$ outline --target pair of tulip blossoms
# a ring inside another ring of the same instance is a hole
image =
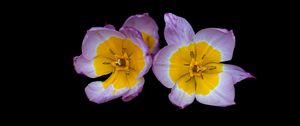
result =
[[[103,27],[94,27],[88,30],[82,44],[82,55],[74,57],[74,66],[77,73],[86,75],[91,78],[95,78],[104,75],[111,74],[105,81],[95,81],[90,83],[85,89],[85,93],[90,101],[100,104],[121,97],[126,102],[131,100],[137,96],[142,90],[145,80],[143,76],[147,73],[152,65],[152,70],[159,81],[166,87],[172,89],[168,99],[175,105],[183,108],[192,103],[195,98],[199,102],[207,105],[218,106],[227,106],[235,104],[234,99],[235,95],[234,84],[244,79],[254,77],[238,66],[220,63],[231,59],[235,45],[235,38],[233,32],[225,29],[213,28],[202,29],[195,34],[189,22],[183,18],[167,12],[164,16],[165,23],[164,36],[168,45],[159,50],[159,42],[158,27],[155,21],[146,13],[140,15],[136,15],[129,17],[118,32],[112,25],[107,25]]]

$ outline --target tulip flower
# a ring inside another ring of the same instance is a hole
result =
[[[82,44],[82,55],[74,57],[74,66],[77,73],[86,75],[91,78],[96,78],[101,76],[111,74],[105,81],[95,81],[90,83],[85,89],[86,94],[89,100],[98,104],[102,103],[118,98],[122,96],[122,101],[129,101],[138,95],[141,91],[143,87],[145,81],[143,77],[148,71],[151,67],[152,61],[151,55],[149,55],[149,50],[143,39],[141,32],[134,28],[129,26],[125,26],[120,29],[120,31],[116,31],[112,25],[108,25],[104,27],[95,27],[88,30]]]
[[[244,79],[252,77],[252,75],[246,72],[241,68],[237,66],[221,63],[232,59],[233,52],[235,45],[235,37],[233,31],[229,31],[225,29],[215,28],[208,28],[200,30],[195,34],[190,24],[183,18],[167,12],[164,17],[166,24],[164,34],[166,41],[168,45],[161,49],[156,55],[153,61],[153,72],[160,82],[166,87],[172,89],[168,99],[175,105],[183,108],[192,103],[195,97],[198,102],[208,105],[217,106],[227,106],[235,104],[234,100],[235,94],[234,84]]]

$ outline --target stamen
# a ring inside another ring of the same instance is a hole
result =
[[[103,62],[102,64],[103,64],[107,65],[112,63],[108,62]]]
[[[126,62],[125,59],[117,59],[116,63],[115,61],[116,65],[120,66],[124,67],[122,66],[126,66]]]
[[[122,50],[122,54],[124,54],[126,50],[127,49],[123,47]]]
[[[201,59],[203,60],[206,55],[203,55]]]
[[[110,53],[114,55],[116,54],[110,49],[109,48]]]
[[[130,73],[130,71],[128,69],[126,72],[126,75],[129,75]]]
[[[198,67],[197,72],[201,71],[202,72],[208,69],[206,68],[208,67],[201,66],[203,67]]]
[[[193,51],[190,51],[190,56],[193,58],[195,58],[195,55]]]
[[[190,66],[190,64],[185,63],[184,66]]]
[[[189,79],[185,81],[186,83],[192,79],[192,77],[189,78]]]
[[[210,66],[209,65],[208,70],[212,70],[216,69],[216,66]]]

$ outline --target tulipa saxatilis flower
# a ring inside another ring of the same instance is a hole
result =
[[[120,31],[116,31],[112,25],[107,25],[104,27],[95,27],[88,30],[82,44],[82,55],[74,57],[74,66],[77,73],[86,75],[91,78],[96,78],[101,76],[111,74],[105,81],[95,81],[90,83],[85,89],[86,94],[89,100],[98,104],[103,103],[122,96],[122,101],[129,101],[138,95],[141,91],[143,87],[145,81],[143,77],[148,71],[150,69],[152,62],[151,55],[149,55],[149,50],[143,39],[142,34],[139,30],[129,26],[123,26]]]
[[[183,18],[167,12],[164,17],[166,24],[164,35],[168,45],[160,50],[156,55],[153,61],[153,72],[160,82],[166,87],[172,89],[168,99],[175,105],[183,108],[192,103],[195,98],[199,102],[207,105],[218,106],[227,106],[235,104],[234,99],[235,95],[234,84],[246,78],[254,77],[238,66],[220,63],[232,59],[233,52],[235,45],[235,38],[233,32],[225,29],[213,28],[207,28],[201,30],[195,34],[190,24]]]

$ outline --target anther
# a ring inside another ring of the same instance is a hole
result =
[[[190,56],[193,58],[195,58],[195,55],[193,51],[190,51]]]
[[[103,64],[107,65],[112,63],[108,62],[103,62],[102,64]]]
[[[110,53],[114,55],[116,54],[110,49],[109,48]]]

